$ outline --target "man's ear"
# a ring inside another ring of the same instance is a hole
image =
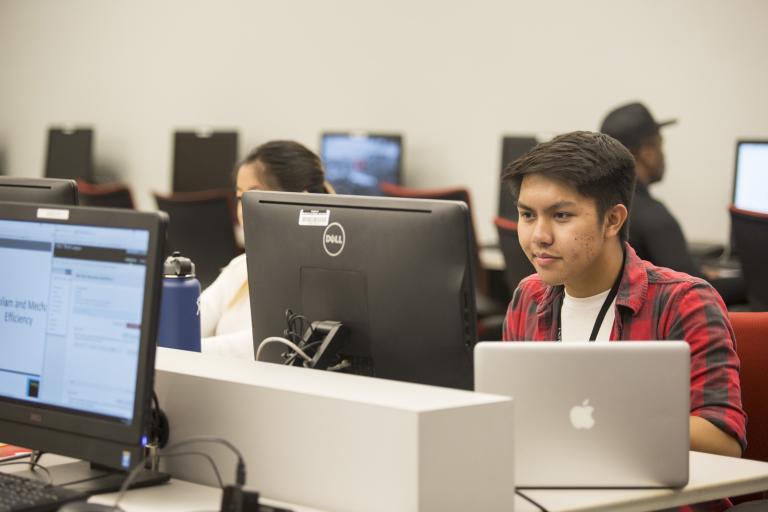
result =
[[[605,215],[604,228],[605,226],[605,237],[609,238],[614,236],[618,236],[622,228],[627,221],[628,215],[628,210],[624,204],[617,204],[610,208],[609,208]]]

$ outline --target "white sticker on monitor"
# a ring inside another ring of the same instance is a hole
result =
[[[329,224],[330,214],[330,210],[309,210],[301,209],[299,217],[299,226],[326,226]]]
[[[69,220],[69,210],[61,209],[56,209],[38,208],[37,213],[37,217],[42,219],[63,220]]]

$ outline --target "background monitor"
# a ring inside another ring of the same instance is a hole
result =
[[[4,201],[69,205],[78,205],[78,191],[76,181],[69,179],[35,178],[21,178],[0,176],[0,201]]]
[[[322,134],[320,155],[323,162],[328,180],[339,194],[371,195],[376,196],[383,195],[379,188],[379,182],[386,182],[399,185],[401,181],[403,144],[401,135],[395,135],[355,133],[329,133]]]
[[[224,132],[200,133],[189,131],[176,131],[174,135],[173,170],[173,182],[172,187],[174,192],[186,192],[219,189],[234,190],[232,173],[238,157],[238,132]]]
[[[254,342],[255,348],[268,336],[281,336],[286,326],[285,310],[289,308],[313,321],[335,320],[343,323],[348,335],[336,352],[352,364],[351,372],[398,380],[468,389],[472,387],[472,348],[477,339],[474,288],[474,269],[470,241],[470,220],[466,203],[448,201],[252,191],[244,194],[244,222]],[[266,360],[279,361],[283,347],[265,349]]]
[[[66,129],[62,128],[51,128],[48,132],[48,139],[45,172],[45,178],[78,179],[93,183],[93,129],[89,128]]]
[[[733,203],[736,208],[762,213],[768,213],[768,141],[743,141],[737,141],[733,194]]]
[[[508,165],[525,154],[538,144],[536,137],[516,136],[505,136],[502,140],[501,167],[500,172],[500,178],[503,178]],[[504,218],[514,220],[518,220],[518,213],[515,199],[512,194],[507,184],[502,180],[499,187],[498,216]]]
[[[48,207],[14,203],[0,203],[0,342],[0,441],[72,457],[115,470],[120,478],[144,457],[153,382],[156,326],[165,222],[162,214],[74,207]],[[52,467],[54,484],[60,485],[87,477],[103,476],[106,481],[111,473],[93,472],[87,463]],[[90,492],[104,482],[99,478],[84,484]]]

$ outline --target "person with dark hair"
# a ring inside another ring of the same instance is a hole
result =
[[[253,359],[254,355],[245,253],[234,258],[213,283],[201,293],[200,302],[202,345],[202,352]],[[319,157],[301,144],[291,141],[270,141],[254,149],[236,166],[235,173],[238,221],[243,224],[241,199],[244,192],[251,190],[268,190],[294,192],[333,193],[333,189],[325,180],[325,174]]]
[[[740,398],[739,361],[735,352],[733,332],[723,302],[715,290],[704,280],[641,260],[627,241],[627,220],[635,184],[635,159],[620,142],[605,134],[579,131],[562,135],[539,145],[508,166],[505,177],[517,198],[519,215],[518,232],[521,246],[537,272],[523,280],[515,291],[506,316],[503,339],[509,341],[605,342],[623,340],[686,340],[691,347],[690,431],[691,449],[739,457],[745,444],[745,417]]]
[[[660,266],[669,268],[707,279],[718,290],[727,305],[746,302],[746,290],[742,278],[720,278],[713,272],[705,272],[691,254],[681,226],[664,204],[650,195],[649,186],[662,180],[666,169],[661,128],[675,124],[676,120],[657,122],[645,105],[635,102],[615,108],[603,120],[600,131],[620,141],[632,154],[636,162],[637,181],[629,223],[629,242],[640,257]]]

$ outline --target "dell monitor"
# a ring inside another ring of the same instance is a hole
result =
[[[521,157],[537,145],[538,141],[535,137],[514,136],[505,136],[502,140],[501,165],[499,193],[498,208],[498,216],[504,218],[514,220],[518,220],[518,214],[516,200],[507,184],[503,180],[504,175],[509,164]]]
[[[174,135],[173,170],[173,181],[172,188],[174,192],[188,192],[219,189],[233,190],[232,173],[238,157],[238,133],[233,131],[229,132],[222,132],[201,133],[189,131],[176,131]]]
[[[328,322],[330,326],[341,324],[341,332],[332,342],[323,369],[332,368],[363,375],[464,389],[472,389],[472,349],[477,338],[473,259],[470,241],[470,219],[466,203],[450,201],[253,191],[243,195],[245,237],[255,352],[264,339],[284,335],[287,309],[311,322]],[[282,362],[284,347],[274,343],[262,350],[261,360]]]
[[[21,178],[0,176],[0,201],[54,204],[65,205],[78,205],[78,191],[76,181],[69,179],[37,178]]]
[[[53,483],[57,485],[83,480],[80,489],[90,493],[117,488],[125,473],[142,461],[148,432],[153,381],[156,327],[165,224],[163,214],[73,207],[43,206],[19,203],[0,203],[0,364],[0,442],[77,458],[83,462],[52,467]]]
[[[403,145],[401,135],[394,135],[355,133],[323,133],[321,143],[320,155],[323,162],[328,180],[339,194],[369,195],[378,196],[384,195],[379,188],[380,181],[399,185],[401,181]]]
[[[749,141],[743,140],[737,142],[733,192],[733,205],[739,209],[768,214],[768,141]]]
[[[50,128],[48,134],[48,139],[45,172],[45,177],[49,178],[72,179],[79,179],[89,182],[93,182],[93,129],[89,128],[68,129],[64,128]]]

